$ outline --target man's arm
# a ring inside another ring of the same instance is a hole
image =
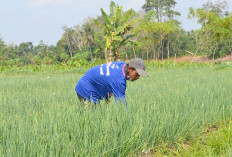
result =
[[[115,99],[116,104],[117,103],[122,103],[122,102],[126,104],[125,93],[126,88],[126,84],[115,82],[111,84],[112,91]]]

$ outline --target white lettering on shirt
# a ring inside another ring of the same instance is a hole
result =
[[[100,70],[100,75],[104,75],[103,71],[103,67],[102,66],[104,65],[101,65]]]
[[[115,64],[114,63],[111,67],[113,70],[115,68]]]
[[[109,68],[112,63],[113,62],[110,62],[106,64],[107,66],[107,71],[106,76],[110,76],[110,73]]]

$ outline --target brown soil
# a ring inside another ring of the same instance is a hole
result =
[[[165,59],[165,61],[169,60],[172,61],[176,61],[181,63],[185,61],[194,62],[221,62],[232,61],[232,55],[228,55],[222,58],[212,59],[211,59],[206,56],[198,56],[192,57],[194,56],[186,56],[178,57],[175,59],[176,58]],[[126,63],[129,63],[130,60],[125,60]],[[154,60],[150,60],[148,61],[152,61]]]
[[[211,59],[210,59],[206,56],[195,56],[197,57],[189,56],[185,56],[176,58],[176,61],[181,63],[182,62],[186,61],[193,62],[221,62],[232,61],[232,55],[229,55],[222,58],[214,59],[215,60]],[[175,60],[173,57],[172,59],[168,59],[171,60]]]

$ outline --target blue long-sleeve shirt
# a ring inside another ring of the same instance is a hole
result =
[[[112,62],[93,67],[93,68],[89,69],[85,74],[78,82],[76,86],[75,91],[81,96],[86,99],[90,101],[92,100],[95,103],[99,103],[101,99],[105,98],[106,100],[113,92],[114,98],[115,96],[115,101],[123,101],[125,102],[126,79],[126,75],[124,71],[124,67],[126,66],[126,62],[117,61],[116,62]]]

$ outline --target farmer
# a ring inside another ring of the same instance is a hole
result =
[[[108,102],[110,97],[114,96],[116,102],[121,101],[125,102],[126,104],[125,96],[126,84],[126,80],[134,81],[140,78],[140,76],[148,76],[147,72],[145,70],[145,65],[143,60],[139,58],[134,58],[136,59],[132,59],[127,65],[125,62],[117,61],[104,64],[96,66],[88,70],[85,74],[79,81],[76,86],[75,90],[80,101],[81,102],[83,102],[87,104],[92,101],[96,104],[96,103],[100,103],[100,99],[105,99],[107,103]]]

